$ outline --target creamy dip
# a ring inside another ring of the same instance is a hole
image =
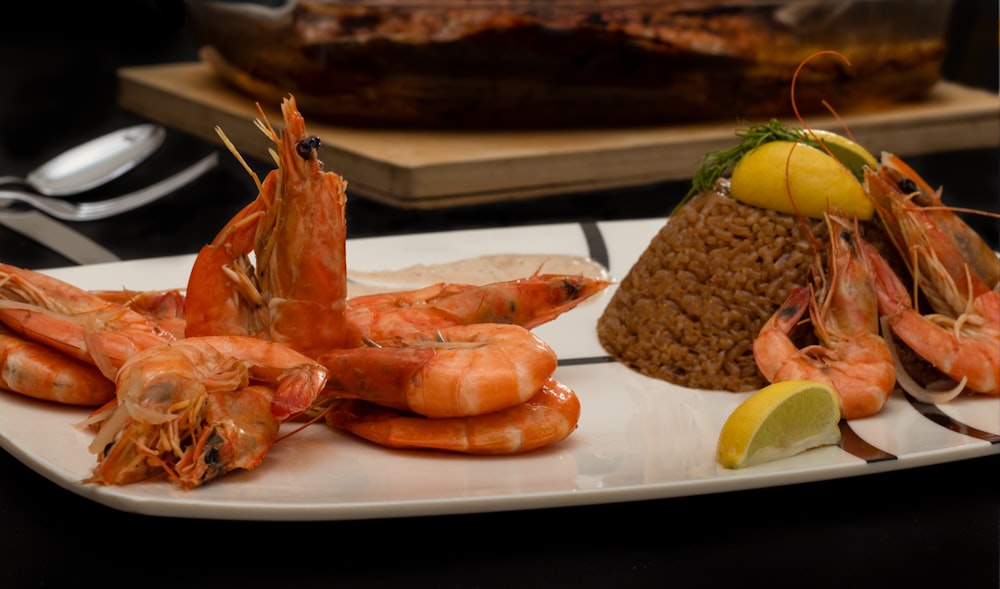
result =
[[[396,270],[365,271],[348,269],[348,297],[378,292],[418,289],[435,283],[444,282],[480,285],[529,277],[535,273],[583,275],[590,278],[607,279],[607,273],[601,265],[586,257],[561,254],[499,254],[474,257],[451,262],[427,265],[419,264]]]

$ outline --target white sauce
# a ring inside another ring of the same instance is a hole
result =
[[[590,278],[607,279],[607,273],[600,264],[586,257],[558,254],[500,254],[474,257],[446,263],[426,265],[420,264],[396,270],[368,271],[348,269],[348,297],[372,293],[416,289],[440,282],[446,282],[479,285],[528,277],[536,273],[583,275]]]

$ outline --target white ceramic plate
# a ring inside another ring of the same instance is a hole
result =
[[[104,505],[126,511],[165,516],[257,520],[334,520],[498,511],[654,499],[764,487],[860,475],[978,457],[1000,451],[1000,404],[996,398],[964,396],[942,407],[920,405],[896,393],[878,416],[849,422],[842,447],[823,447],[791,458],[737,471],[724,470],[713,460],[717,436],[726,417],[748,394],[685,389],[644,377],[606,358],[594,332],[596,322],[612,290],[535,331],[555,348],[563,363],[555,376],[575,389],[583,405],[578,430],[561,444],[521,456],[481,457],[383,449],[317,424],[276,445],[257,470],[230,474],[193,491],[182,491],[163,481],[107,488],[81,483],[95,463],[86,448],[92,434],[73,427],[88,411],[50,405],[11,394],[0,394],[0,445],[52,482]],[[663,223],[662,219],[480,230],[353,240],[347,244],[351,267],[374,270],[399,268],[418,263],[446,262],[491,253],[567,253],[605,259],[612,276],[622,278]],[[52,270],[52,274],[85,288],[157,289],[183,287],[193,258],[186,256]]]

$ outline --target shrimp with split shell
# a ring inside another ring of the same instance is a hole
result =
[[[257,467],[277,438],[280,423],[305,411],[316,399],[326,380],[326,370],[309,358],[285,346],[255,338],[239,336],[210,336],[185,339],[142,351],[128,360],[120,369],[117,379],[117,402],[92,416],[89,423],[100,428],[89,449],[99,457],[97,466],[87,482],[106,484],[125,484],[165,475],[182,488],[193,488],[237,468],[246,469]]]
[[[333,399],[326,417],[327,423],[337,429],[341,429],[382,446],[404,449],[426,449],[480,455],[506,455],[523,453],[560,442],[570,435],[577,426],[580,414],[579,400],[572,389],[550,377],[527,401],[495,412],[471,416],[446,418],[429,418],[379,406],[365,401],[352,399]]]

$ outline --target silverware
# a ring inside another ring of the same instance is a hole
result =
[[[128,172],[158,149],[163,142],[166,134],[165,128],[152,124],[141,124],[115,131],[77,146],[57,156],[29,173],[23,178],[12,176],[0,176],[0,185],[15,184],[26,186],[41,194],[49,196],[62,196],[80,193],[104,184]]]
[[[217,154],[213,153],[186,169],[168,178],[141,190],[114,198],[97,201],[74,203],[56,198],[15,191],[0,190],[0,202],[4,199],[19,201],[30,205],[56,218],[67,221],[89,221],[107,218],[145,205],[167,195],[197,178],[215,166],[218,160]]]
[[[0,225],[22,234],[32,239],[78,264],[92,264],[119,261],[118,257],[113,253],[76,230],[35,210],[0,210]]]

